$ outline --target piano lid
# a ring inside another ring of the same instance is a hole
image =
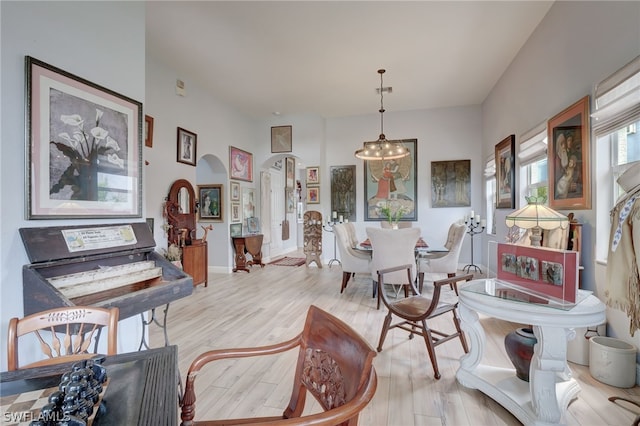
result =
[[[132,223],[95,225],[60,226],[48,227],[20,228],[19,231],[27,254],[31,263],[39,263],[52,262],[101,254],[118,253],[129,251],[135,252],[152,250],[155,246],[155,241],[146,222],[136,222]]]

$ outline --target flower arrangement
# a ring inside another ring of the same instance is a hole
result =
[[[379,209],[381,213],[388,221],[392,225],[396,225],[403,216],[403,215],[409,211],[405,206],[397,202],[390,202],[387,200],[386,204]]]
[[[107,129],[101,126],[101,122],[104,112],[96,107],[95,124],[88,132],[84,129],[85,119],[79,114],[61,115],[60,119],[64,125],[69,126],[70,132],[62,132],[57,135],[62,141],[50,141],[65,157],[70,162],[56,184],[51,187],[50,194],[59,193],[67,187],[71,190],[70,199],[93,201],[98,201],[98,165],[102,158],[118,169],[124,169],[124,159],[119,157],[120,146],[117,140],[112,137]]]

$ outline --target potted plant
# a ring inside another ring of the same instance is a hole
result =
[[[387,200],[386,204],[379,209],[381,213],[388,221],[392,229],[398,229],[398,222],[408,210],[405,206],[396,201],[397,202],[391,202]]]

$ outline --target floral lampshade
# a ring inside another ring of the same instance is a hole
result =
[[[517,226],[524,229],[532,229],[531,241],[533,246],[540,246],[542,229],[551,230],[558,228],[566,229],[569,224],[569,219],[564,215],[544,205],[546,199],[542,197],[526,197],[527,205],[506,216],[506,224],[508,227]]]

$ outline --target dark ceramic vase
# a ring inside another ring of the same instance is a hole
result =
[[[534,345],[538,342],[531,328],[519,328],[505,336],[505,342],[504,342],[506,351],[510,359],[516,370],[516,376],[520,379],[528,382],[531,359],[534,351]]]

